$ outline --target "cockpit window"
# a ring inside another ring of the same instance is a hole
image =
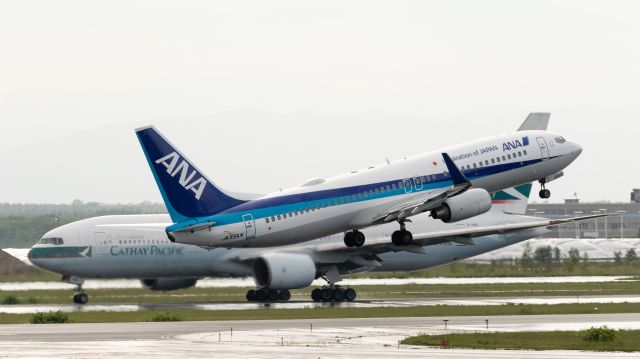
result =
[[[39,244],[43,244],[60,245],[64,244],[63,238],[55,237],[53,238],[42,238],[39,242]]]
[[[566,142],[566,139],[563,137],[556,137],[555,140],[557,143],[562,144]]]

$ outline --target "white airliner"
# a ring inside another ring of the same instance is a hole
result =
[[[548,198],[550,193],[545,184],[562,176],[562,171],[580,155],[582,147],[546,130],[549,119],[548,113],[532,113],[516,132],[482,139],[325,179],[317,178],[308,181],[299,186],[248,199],[223,191],[210,180],[152,126],[135,130],[173,223],[165,229],[172,241],[209,248],[266,247],[298,243],[343,232],[346,247],[361,247],[365,242],[365,235],[360,229],[396,221],[400,228],[391,234],[391,242],[397,246],[411,245],[414,239],[412,233],[404,226],[411,216],[426,212],[446,223],[462,221],[487,212],[491,207],[491,192],[535,181],[542,183],[541,197]]]
[[[78,289],[73,299],[78,304],[86,304],[89,296],[81,290],[85,278],[139,278],[145,288],[166,291],[193,287],[201,277],[237,277],[254,276],[258,290],[251,289],[247,293],[247,299],[261,301],[290,300],[290,289],[308,287],[315,278],[323,278],[329,283],[325,288],[312,290],[313,301],[352,301],[356,299],[356,290],[336,285],[344,275],[370,271],[414,271],[455,262],[548,233],[548,227],[575,221],[596,218],[602,215],[560,220],[553,220],[524,216],[532,184],[526,184],[492,194],[494,207],[490,212],[455,224],[447,224],[432,220],[424,214],[414,218],[414,228],[421,233],[414,236],[414,245],[397,247],[387,240],[396,227],[392,223],[365,229],[369,239],[363,247],[346,249],[339,235],[287,246],[264,248],[205,249],[197,246],[173,243],[165,231],[170,219],[168,215],[136,215],[95,217],[65,225],[48,232],[28,253],[29,258],[35,265],[62,275],[63,280],[77,285]]]

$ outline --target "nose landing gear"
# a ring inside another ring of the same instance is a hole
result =
[[[77,304],[83,305],[87,303],[88,301],[88,295],[82,291],[79,292],[74,294],[73,298],[73,302]]]
[[[76,285],[76,289],[75,293],[72,298],[73,302],[76,304],[83,305],[88,303],[89,298],[82,288],[83,282],[84,284],[84,279],[78,277],[72,276],[63,276],[61,280],[62,282]]]
[[[546,188],[546,180],[542,179],[543,180],[539,180],[539,184],[540,183],[542,188],[539,193],[539,197],[542,199],[549,199],[551,196],[551,191],[547,189]]]

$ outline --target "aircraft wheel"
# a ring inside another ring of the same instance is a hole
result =
[[[279,293],[279,299],[282,301],[289,301],[291,297],[291,294],[289,290],[281,290]]]
[[[397,246],[401,246],[402,245],[401,242],[402,232],[399,230],[393,232],[391,237],[392,239],[392,243]]]
[[[547,199],[551,197],[551,191],[547,189],[542,189],[539,193],[539,197],[543,199]]]
[[[356,247],[361,247],[364,245],[365,241],[365,236],[362,232],[358,231],[356,231],[354,232],[353,241],[353,245]]]
[[[345,290],[341,288],[338,287],[333,290],[333,300],[337,302],[343,301],[345,297]]]
[[[351,288],[349,288],[345,290],[344,297],[348,302],[352,302],[356,300],[357,294],[355,290]]]
[[[73,297],[73,302],[77,304],[83,305],[87,303],[88,301],[88,295],[87,295],[84,293],[76,293]]]
[[[355,245],[355,237],[354,232],[348,231],[350,232],[346,232],[344,236],[344,242],[347,247],[354,247]]]
[[[269,295],[268,290],[264,289],[260,289],[256,291],[256,300],[262,302],[267,300]]]
[[[268,300],[271,301],[277,301],[279,298],[279,291],[277,290],[272,289],[268,290]]]
[[[409,245],[413,242],[413,238],[412,233],[406,230],[400,232],[402,232],[402,245]]]
[[[311,297],[314,302],[320,302],[322,299],[322,290],[317,288],[311,292]]]
[[[332,301],[333,297],[333,291],[329,288],[326,288],[322,289],[322,296],[321,298],[323,302],[328,302]]]
[[[246,296],[247,301],[251,302],[256,301],[257,297],[256,296],[256,291],[252,289],[251,289],[247,291]]]

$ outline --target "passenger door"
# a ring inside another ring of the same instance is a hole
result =
[[[548,145],[546,141],[543,137],[538,137],[537,140],[538,143],[541,151],[542,159],[545,160],[549,159],[550,154]]]
[[[242,216],[244,222],[245,228],[245,238],[248,239],[254,238],[256,235],[256,231],[254,218],[252,214],[246,214]]]

